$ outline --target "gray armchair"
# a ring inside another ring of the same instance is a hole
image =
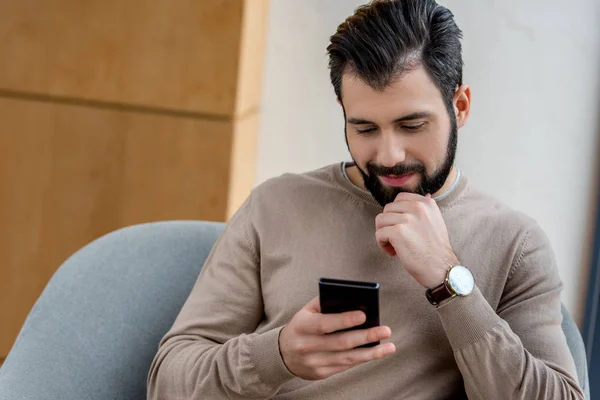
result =
[[[217,223],[179,221],[138,225],[113,232],[84,247],[64,263],[53,277],[32,309],[12,349],[0,371],[0,400],[108,400],[133,400],[146,398],[146,378],[159,341],[171,325],[192,288],[206,257],[223,228],[223,224]],[[580,333],[568,313],[564,310],[563,326],[569,345],[576,362],[579,379],[585,390],[589,391],[585,353]]]

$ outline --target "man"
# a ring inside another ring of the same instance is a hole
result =
[[[241,398],[316,399],[583,399],[561,325],[560,294],[562,286],[548,240],[534,221],[475,190],[454,164],[458,130],[469,118],[471,92],[462,82],[461,34],[450,11],[430,0],[376,1],[361,7],[337,29],[328,48],[332,83],[346,120],[346,141],[354,162],[332,165],[306,174],[281,176],[257,187],[229,223],[215,246],[175,324],[162,341],[149,375],[149,399]],[[360,311],[324,315],[320,312],[317,282],[320,276],[380,283],[381,326],[365,330],[339,331],[362,324],[366,316]],[[475,287],[455,283],[474,279]],[[375,341],[382,343],[374,347],[357,347]]]

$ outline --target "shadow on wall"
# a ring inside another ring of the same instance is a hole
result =
[[[585,240],[582,244],[582,252],[585,256],[584,261],[587,268],[584,268],[579,278],[579,287],[586,288],[580,295],[579,302],[579,309],[586,311],[589,296],[593,293],[589,293],[590,281],[593,278],[591,273],[592,265],[599,250],[595,247],[596,236],[600,234],[600,226],[597,225],[600,220],[600,78],[598,84],[596,103],[597,103],[597,118],[595,142],[595,163],[594,172],[591,176],[590,187],[597,194],[591,198],[588,207],[588,214],[590,216],[587,221]],[[584,314],[584,319],[580,325],[581,329],[585,328],[585,319],[589,317]],[[598,65],[600,75],[600,59]],[[600,262],[600,260],[595,261]]]
[[[600,265],[600,177],[600,80],[599,78],[597,95],[596,136],[596,150],[595,155],[596,159],[594,172],[591,177],[590,187],[595,190],[596,196],[590,199],[590,203],[588,207],[588,221],[586,229],[586,240],[582,244],[583,248],[582,250],[586,256],[585,261],[589,267],[585,269],[579,278],[581,287],[587,288],[581,295],[579,300],[581,307],[585,314],[581,325],[583,336],[587,351],[591,351],[588,347],[594,340],[594,328],[598,326],[598,318],[600,315],[596,315],[593,320],[589,314],[592,310],[587,310],[592,303],[591,296],[600,296],[598,292],[597,282],[599,278],[600,270],[592,274],[592,268],[598,268]],[[598,62],[598,71],[600,75],[600,62]],[[591,280],[597,281],[593,286]],[[593,301],[598,301],[597,297]]]

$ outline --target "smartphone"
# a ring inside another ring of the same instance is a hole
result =
[[[321,312],[324,314],[339,313],[350,311],[361,310],[366,314],[366,321],[362,324],[358,326],[343,330],[344,331],[359,329],[366,329],[380,325],[379,312],[379,283],[344,280],[340,279],[322,278],[319,281],[319,291]],[[359,346],[360,347],[373,347],[379,344],[379,341]]]

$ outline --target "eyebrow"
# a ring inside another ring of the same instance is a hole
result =
[[[417,112],[395,119],[392,123],[397,123],[409,121],[413,120],[431,118],[432,114],[428,112]],[[377,125],[373,122],[360,118],[349,118],[347,123],[354,125]]]

